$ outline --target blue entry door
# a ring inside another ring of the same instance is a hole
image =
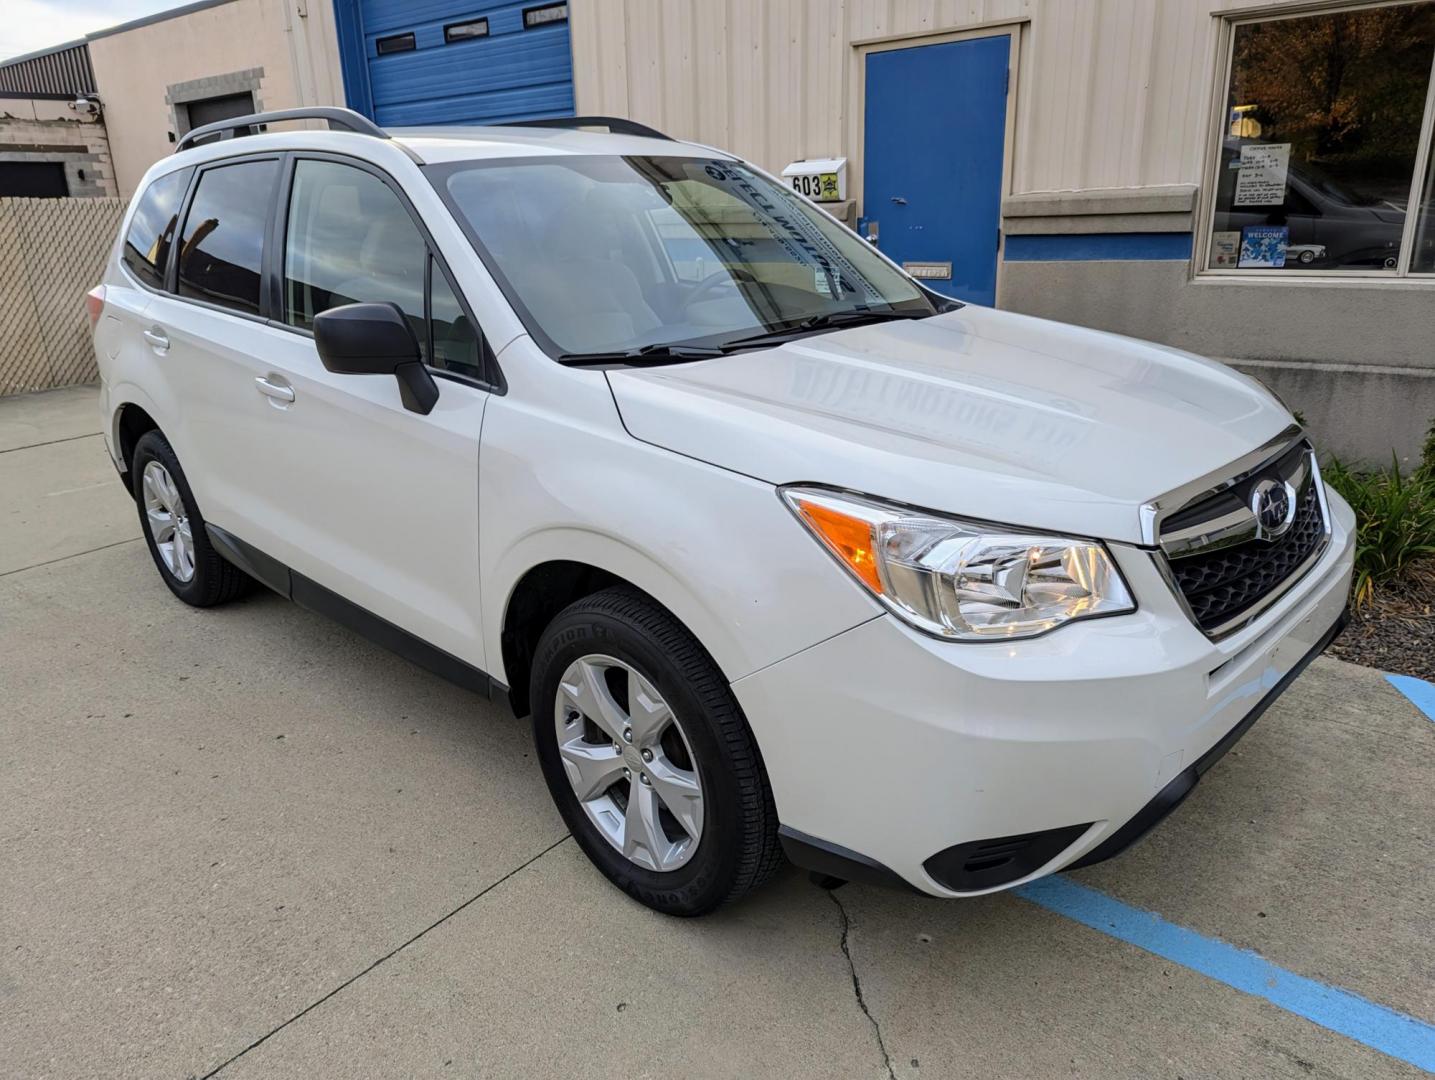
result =
[[[995,302],[1010,36],[1003,35],[869,53],[866,58],[863,218],[858,227],[865,236],[876,235],[877,246],[934,290],[959,299],[991,306]]]

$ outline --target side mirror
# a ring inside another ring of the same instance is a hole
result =
[[[356,303],[329,309],[316,316],[313,326],[316,346],[321,360],[328,371],[343,374],[375,374],[396,376],[405,408],[421,414],[430,413],[439,398],[438,386],[422,362],[420,346],[408,321],[399,307],[392,303]]]

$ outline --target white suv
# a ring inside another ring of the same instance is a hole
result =
[[[503,127],[388,132],[336,108],[299,113],[332,128],[228,137],[291,114],[264,114],[198,130],[144,177],[103,280],[91,297],[106,436],[166,586],[200,607],[231,599],[256,580],[447,677],[530,712],[544,778],[586,855],[622,890],[662,912],[701,914],[759,884],[787,857],[827,879],[878,879],[946,897],[987,892],[1118,853],[1170,810],[1342,626],[1352,563],[1352,512],[1320,480],[1313,451],[1285,408],[1255,382],[1219,364],[1150,344],[951,301],[927,290],[860,238],[761,170],[716,149],[668,139],[632,122],[594,118]]]

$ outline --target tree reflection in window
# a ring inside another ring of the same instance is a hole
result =
[[[278,164],[277,160],[249,161],[207,170],[202,174],[188,212],[180,246],[178,292],[182,295],[253,314],[260,313],[261,269],[265,230]]]

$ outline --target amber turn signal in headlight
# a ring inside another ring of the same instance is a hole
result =
[[[1105,547],[1099,541],[1037,534],[932,514],[870,499],[813,488],[788,487],[780,493],[798,518],[840,564],[892,611],[917,628],[935,635],[967,641],[1033,637],[1073,620],[1132,611],[1136,605]]]

